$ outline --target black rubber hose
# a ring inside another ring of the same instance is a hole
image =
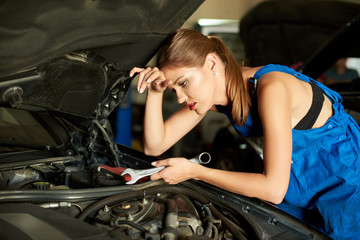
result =
[[[207,222],[207,226],[205,230],[203,235],[208,236],[209,236],[213,226],[213,222],[212,222],[208,220],[212,218],[212,214],[210,210],[207,206],[202,206],[208,218]]]
[[[101,200],[91,205],[82,212],[77,218],[84,221],[87,217],[94,214],[106,205],[111,205],[116,203],[120,201],[124,201],[133,198],[141,198],[145,195],[154,195],[158,193],[183,194],[198,201],[199,202],[204,205],[207,205],[215,217],[221,219],[225,227],[233,234],[236,239],[243,240],[247,239],[234,224],[217,210],[206,198],[202,196],[197,192],[187,188],[176,186],[159,186],[135,191],[131,192],[127,192],[115,195]]]
[[[135,228],[145,234],[147,230],[139,225],[134,223],[130,221],[117,221],[116,224],[119,225],[128,225],[134,228]]]

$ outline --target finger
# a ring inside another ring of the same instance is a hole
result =
[[[141,93],[143,93],[147,86],[151,87],[152,86],[147,84],[150,83],[156,79],[161,76],[161,73],[158,68],[154,67],[156,68],[148,68],[141,72],[143,74],[138,91]]]
[[[161,82],[163,82],[163,80],[154,80],[156,81],[152,81],[151,84],[151,89],[157,92],[162,92],[163,90],[161,86]]]
[[[158,173],[156,173],[150,176],[151,181],[152,180],[157,180],[162,178],[160,174]]]
[[[151,68],[145,68],[147,69],[143,69],[143,70],[138,72],[139,74],[139,78],[137,84],[137,88],[138,92],[142,93],[144,91],[146,84],[146,77],[147,73],[151,71]],[[144,88],[143,86],[144,84]]]
[[[155,90],[151,87],[153,87],[152,82],[157,81],[155,80],[159,80],[161,81],[165,80],[165,78],[163,74],[159,69],[155,67],[156,68],[151,69],[150,71],[146,71],[144,78],[144,79],[141,84],[139,91],[142,92],[144,91],[146,87],[150,88],[153,90]]]
[[[152,165],[157,167],[164,166],[168,166],[169,164],[169,159],[165,159],[163,160],[155,161],[151,163]]]
[[[152,89],[158,92],[162,92],[173,82],[170,80],[156,80],[151,82],[151,89]]]
[[[160,84],[163,89],[167,88],[169,85],[173,83],[171,80],[165,80],[160,83]]]
[[[144,70],[144,68],[141,68],[135,67],[130,71],[129,76],[131,77],[136,73],[138,73]]]
[[[165,78],[163,74],[159,69],[155,67],[156,68],[151,69],[151,71],[147,72],[146,75],[147,82],[150,82],[156,80],[165,80]]]
[[[159,76],[160,75],[158,70],[155,70],[158,68],[155,68],[151,69],[152,70],[146,72],[144,77],[146,80],[146,82],[150,82],[158,78]]]

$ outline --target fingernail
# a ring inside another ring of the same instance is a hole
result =
[[[131,77],[134,75],[131,73],[128,75]]]
[[[152,162],[151,165],[156,166],[156,162]]]
[[[139,92],[142,93],[144,92],[144,89],[141,88]]]
[[[151,80],[152,79],[147,79],[147,81],[145,82],[150,82]]]

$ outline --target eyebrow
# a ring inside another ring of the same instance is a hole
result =
[[[174,84],[175,86],[178,81],[179,80],[185,76],[181,76],[175,80],[173,84]]]

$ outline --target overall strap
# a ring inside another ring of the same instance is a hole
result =
[[[293,69],[286,66],[273,64],[270,64],[265,66],[260,69],[255,73],[254,78],[258,80],[259,81],[263,75],[264,75],[267,73],[276,71],[279,72],[287,73],[296,76],[294,77],[298,77],[303,74],[301,74]],[[308,82],[310,82],[310,80],[305,79],[301,79]]]
[[[270,65],[266,65],[260,69],[256,72],[253,78],[250,78],[250,83],[254,83],[255,90],[256,92],[257,81],[259,81],[264,74],[271,72],[276,71],[290,74],[301,80],[306,82],[313,83],[321,89],[333,103],[341,103],[342,101],[342,97],[336,92],[330,89],[326,86],[299,72],[293,69],[286,66],[274,64],[268,64]]]

